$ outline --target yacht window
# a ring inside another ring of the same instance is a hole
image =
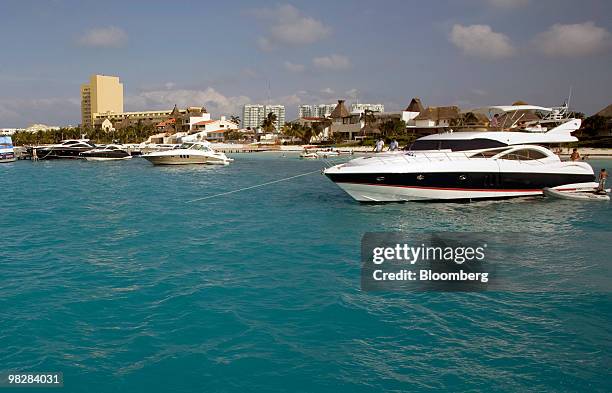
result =
[[[517,150],[503,156],[499,159],[512,160],[534,160],[541,159],[547,157],[547,155],[537,150],[527,149],[520,149],[522,150]]]
[[[506,147],[507,145],[501,142],[494,140],[482,138],[474,138],[476,139],[460,140],[417,140],[410,146],[409,150],[417,151],[422,150],[444,150],[459,151],[476,150],[493,148]]]
[[[475,155],[470,156],[470,158],[490,158],[508,149],[495,149],[493,150],[488,150],[474,154]]]

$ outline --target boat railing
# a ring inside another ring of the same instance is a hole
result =
[[[414,153],[408,152],[400,155],[402,159],[408,163],[421,162],[425,161],[428,162],[453,161],[474,160],[490,159],[495,155],[489,156],[485,155],[484,152],[445,152],[442,151],[438,152],[424,152]],[[523,159],[518,158],[513,161],[517,161],[535,165],[543,163],[547,157],[538,159],[533,158]],[[383,164],[393,164],[388,160],[386,160],[382,157],[374,156],[370,158],[376,159]],[[495,154],[503,153],[500,151]]]

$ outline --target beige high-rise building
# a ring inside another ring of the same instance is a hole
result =
[[[116,76],[92,75],[89,83],[81,85],[81,105],[82,125],[89,128],[93,128],[93,121],[96,114],[103,113],[123,113],[123,85]]]

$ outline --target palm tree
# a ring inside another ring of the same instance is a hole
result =
[[[262,123],[262,127],[263,129],[266,133],[270,133],[275,132],[276,128],[275,124],[277,120],[277,116],[274,113],[270,112],[267,116]]]
[[[240,125],[240,117],[237,115],[231,115],[230,117],[230,121],[238,125]]]

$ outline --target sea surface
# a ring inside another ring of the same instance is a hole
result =
[[[0,165],[2,200],[0,207],[0,371],[63,371],[65,392],[239,392],[250,391],[355,392],[448,390],[453,391],[610,391],[612,387],[612,297],[609,291],[583,292],[363,292],[360,288],[360,241],[365,232],[398,231],[541,231],[543,237],[525,245],[525,250],[549,247],[553,256],[540,267],[554,279],[555,238],[580,240],[612,229],[612,203],[587,203],[537,198],[502,202],[360,205],[318,172],[261,187],[188,203],[192,200],[318,170],[324,163],[300,160],[293,154],[234,154],[235,162],[228,166],[155,167],[139,157],[126,162],[24,161]],[[596,170],[612,161],[590,161]],[[588,248],[575,258],[589,260]]]

